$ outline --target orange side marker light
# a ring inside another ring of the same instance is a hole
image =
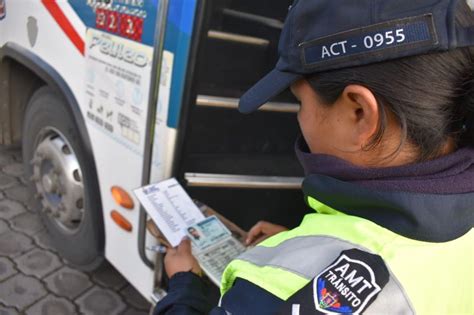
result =
[[[112,186],[111,191],[113,198],[117,204],[125,208],[130,210],[134,209],[134,202],[132,198],[129,193],[122,188],[118,186]]]
[[[123,229],[128,232],[131,232],[133,228],[132,224],[121,214],[117,211],[116,210],[112,210],[111,213],[111,217],[116,224]]]

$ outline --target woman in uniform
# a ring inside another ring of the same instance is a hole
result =
[[[290,231],[267,222],[258,223],[249,233],[249,244],[272,236],[229,264],[223,276],[221,305],[214,307],[206,303],[206,289],[200,277],[201,271],[191,252],[189,240],[184,240],[178,248],[170,249],[165,259],[166,271],[170,278],[168,295],[156,305],[155,314],[373,314],[473,314],[473,274],[474,150],[473,146],[474,124],[474,17],[465,0],[298,0],[290,8],[280,41],[279,50],[280,58],[276,68],[241,98],[239,111],[246,113],[254,111],[289,86],[301,105],[297,118],[303,135],[296,143],[296,153],[307,174],[303,187],[306,202],[316,212],[306,216],[299,227]]]

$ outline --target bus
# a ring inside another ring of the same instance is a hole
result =
[[[259,220],[266,220],[291,227],[296,225],[307,210],[300,190],[303,172],[294,154],[294,143],[299,134],[296,116],[299,106],[288,90],[253,114],[243,115],[237,111],[238,97],[274,66],[277,60],[277,44],[291,0],[0,0],[0,144],[21,146],[30,189],[35,198],[34,207],[41,217],[59,253],[72,264],[84,270],[95,270],[107,259],[147,300],[158,301],[166,292],[166,278],[163,273],[163,255],[146,250],[148,246],[156,245],[157,241],[147,229],[147,215],[134,196],[133,190],[144,185],[175,177],[193,198],[207,204],[244,229],[248,229]]]

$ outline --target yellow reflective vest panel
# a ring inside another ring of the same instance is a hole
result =
[[[396,234],[366,219],[343,214],[309,197],[308,203],[317,213],[307,215],[299,227],[279,234],[265,241],[229,264],[224,273],[222,281],[222,294],[226,293],[232,286],[236,278],[241,278],[251,282],[268,291],[281,299],[286,300],[308,284],[336,259],[342,251],[355,248],[381,256],[390,272],[390,280],[370,306],[363,312],[366,314],[474,314],[473,302],[474,298],[473,286],[474,280],[473,268],[474,242],[474,234],[472,228],[467,234],[453,241],[442,243],[432,243],[413,240]]]

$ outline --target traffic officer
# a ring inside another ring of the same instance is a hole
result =
[[[298,119],[303,136],[297,141],[296,152],[307,174],[303,187],[306,202],[316,212],[306,216],[299,227],[290,231],[263,221],[249,232],[249,243],[273,235],[232,262],[223,275],[221,304],[213,308],[207,304],[205,288],[199,276],[200,268],[191,253],[189,241],[185,240],[177,249],[171,249],[165,259],[166,271],[170,277],[169,294],[155,307],[155,314],[357,314],[473,314],[474,200],[474,150],[473,146],[474,86],[474,17],[465,0],[296,0],[291,7],[281,36],[279,48],[280,58],[275,69],[259,82],[241,98],[239,111],[250,114],[289,86],[301,103]]]

